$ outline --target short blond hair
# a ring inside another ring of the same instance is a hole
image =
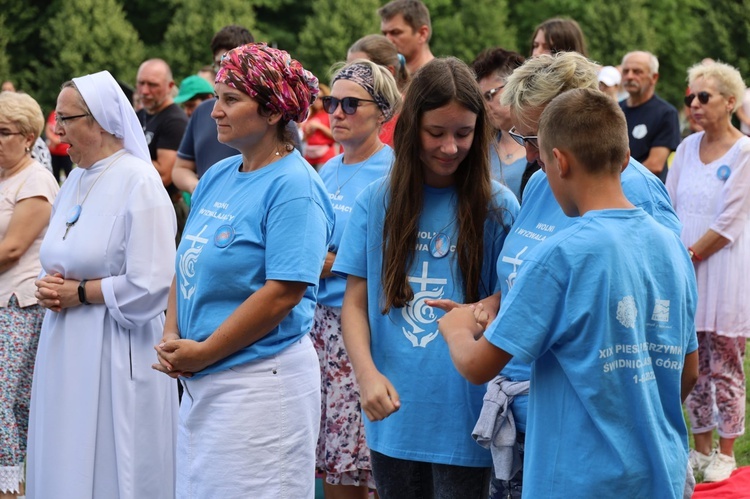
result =
[[[570,89],[583,88],[598,89],[598,66],[592,61],[577,52],[560,52],[553,55],[542,55],[529,59],[512,73],[507,79],[501,100],[503,105],[509,106],[512,112],[521,118],[531,110],[542,109],[557,96]]]
[[[716,62],[709,64],[705,64],[701,62],[690,67],[688,71],[688,84],[690,85],[699,78],[710,79],[714,81],[720,94],[726,98],[735,97],[735,103],[732,112],[736,112],[741,107],[746,87],[744,82],[738,70],[732,66],[721,62]]]
[[[35,139],[39,138],[44,126],[44,117],[41,109],[39,105],[32,97],[27,94],[8,91],[0,92],[0,118],[1,118],[18,126],[20,132],[26,135],[33,134]]]

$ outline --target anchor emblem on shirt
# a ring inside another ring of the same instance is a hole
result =
[[[419,284],[421,289],[414,294],[413,300],[402,309],[402,315],[404,319],[411,327],[411,331],[402,326],[402,331],[405,336],[415,348],[419,347],[424,348],[439,335],[438,330],[421,336],[419,336],[427,330],[420,325],[426,325],[433,324],[437,318],[432,307],[426,305],[425,300],[438,299],[443,296],[444,286],[448,282],[447,279],[432,278],[428,277],[428,262],[423,262],[421,276],[409,276],[407,281]],[[437,285],[441,287],[432,289],[428,289],[428,285]]]

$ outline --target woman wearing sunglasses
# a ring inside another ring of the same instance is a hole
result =
[[[416,73],[407,92],[395,133],[395,161],[389,178],[370,184],[358,198],[346,228],[333,271],[348,276],[342,314],[344,340],[360,388],[368,442],[378,494],[383,499],[407,497],[486,498],[489,483],[491,459],[489,452],[476,444],[471,436],[486,388],[466,382],[452,366],[447,347],[437,329],[438,314],[426,301],[439,298],[474,302],[496,293],[499,287],[494,265],[519,205],[510,190],[490,179],[489,148],[492,133],[482,95],[471,70],[456,58],[433,59]]]
[[[312,336],[320,360],[322,399],[322,421],[318,445],[317,466],[319,472],[325,474],[326,497],[347,498],[367,498],[369,489],[375,487],[370,464],[370,453],[366,443],[362,420],[358,386],[343,344],[340,318],[346,280],[331,273],[341,237],[358,195],[370,183],[388,174],[393,160],[393,150],[379,139],[378,133],[383,123],[391,119],[400,105],[401,99],[395,80],[387,69],[368,60],[359,59],[340,68],[333,74],[331,95],[322,98],[323,107],[329,115],[333,137],[344,147],[344,153],[333,158],[321,168],[320,173],[333,205],[336,220],[333,238],[321,276]]]
[[[691,114],[703,130],[687,137],[678,148],[666,183],[676,211],[684,225],[681,237],[694,263],[699,293],[695,322],[698,333],[700,372],[698,382],[686,402],[695,445],[689,457],[695,472],[704,472],[704,481],[714,482],[727,479],[736,467],[733,451],[734,440],[744,433],[745,405],[745,380],[743,362],[746,340],[750,335],[750,309],[746,300],[750,292],[750,195],[750,140],[731,124],[731,116],[740,107],[745,86],[739,72],[725,63],[697,64],[688,71],[690,93],[684,98]],[[714,428],[719,432],[719,447],[714,451],[712,435]]]

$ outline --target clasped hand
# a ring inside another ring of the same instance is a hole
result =
[[[66,308],[77,306],[81,304],[78,295],[78,289],[79,281],[73,280],[65,280],[60,272],[52,275],[47,275],[35,281],[37,289],[35,296],[39,305],[54,312],[59,312]]]
[[[158,363],[152,365],[152,368],[173,378],[181,377],[191,377],[193,373],[201,371],[211,364],[211,361],[207,359],[204,352],[203,343],[192,340],[175,338],[163,338],[161,343],[154,347],[157,353]]]

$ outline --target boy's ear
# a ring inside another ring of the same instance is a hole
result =
[[[570,166],[571,168],[569,153],[568,151],[561,150],[557,148],[553,148],[553,151],[552,151],[556,161],[560,177],[563,178],[567,177],[570,173]]]
[[[628,167],[630,159],[630,150],[628,150],[627,154],[621,168],[621,173]]]

